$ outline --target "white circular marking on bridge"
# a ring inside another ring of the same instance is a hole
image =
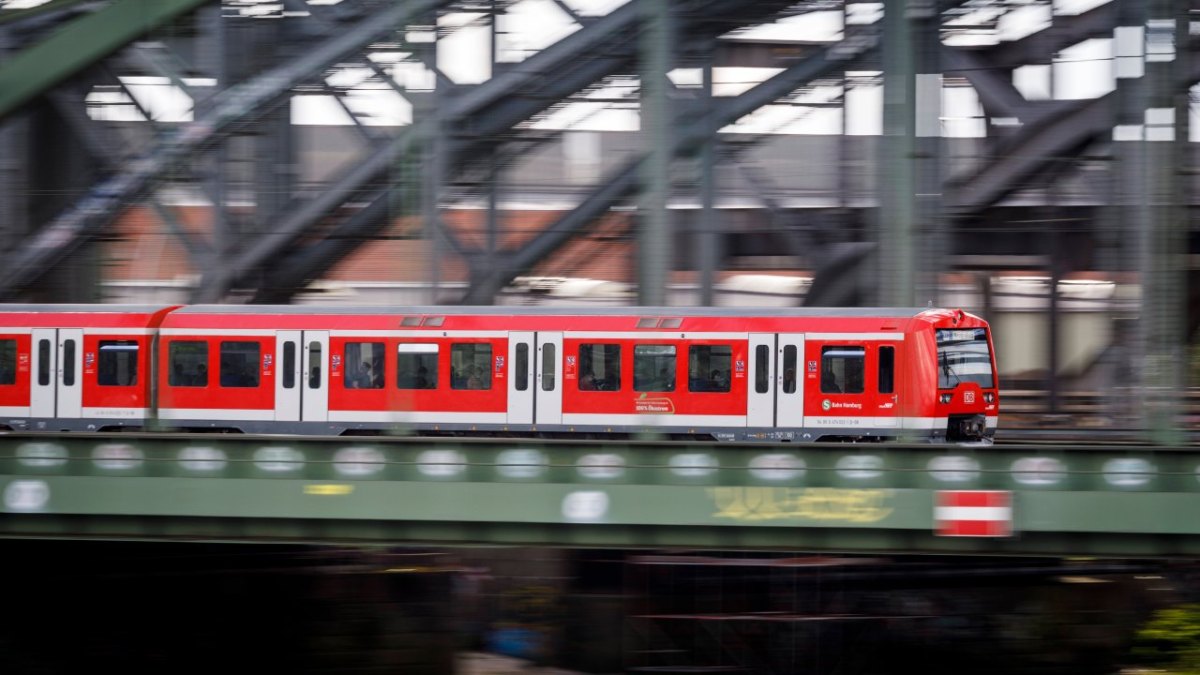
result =
[[[190,446],[182,449],[179,454],[179,460],[181,465],[190,471],[209,472],[219,471],[225,468],[228,463],[225,453],[220,449],[204,446]]]
[[[1105,479],[1110,485],[1118,487],[1134,487],[1146,485],[1150,482],[1157,469],[1147,460],[1139,458],[1114,458],[1105,462],[1103,469]]]
[[[980,473],[980,466],[978,461],[971,457],[950,455],[934,457],[929,462],[927,468],[933,478],[941,482],[958,483],[967,482],[978,478]]]
[[[44,481],[38,480],[18,480],[10,483],[4,490],[4,503],[7,510],[21,512],[35,512],[44,510],[50,498],[50,489]]]
[[[103,444],[98,446],[93,450],[92,457],[93,461],[98,468],[109,470],[129,470],[140,466],[144,460],[144,454],[140,449],[128,444]]]
[[[53,443],[32,442],[20,444],[16,452],[19,463],[24,466],[45,468],[65,465],[69,459],[68,451],[63,446]]]
[[[562,513],[565,520],[572,522],[596,522],[601,520],[607,515],[610,503],[607,493],[600,491],[576,491],[567,494],[562,503]]]
[[[465,472],[467,463],[465,456],[460,452],[453,450],[429,450],[421,453],[418,457],[417,464],[419,472],[426,476],[433,477],[452,477],[460,475]]]
[[[583,455],[577,462],[577,471],[582,477],[597,480],[605,480],[617,478],[624,474],[626,463],[622,456],[612,453],[594,453]]]
[[[883,457],[872,455],[848,455],[839,458],[835,466],[838,475],[844,478],[854,480],[866,480],[882,477],[885,464]]]
[[[257,449],[253,457],[255,466],[261,470],[273,473],[282,473],[300,470],[303,466],[305,458],[302,452],[294,448],[286,446],[270,446]]]
[[[771,453],[755,456],[749,463],[751,475],[761,480],[772,481],[782,481],[791,480],[801,476],[805,473],[806,467],[804,460],[791,454],[785,453]]]
[[[719,466],[719,462],[714,456],[704,453],[683,453],[671,457],[669,461],[670,471],[677,476],[690,477],[700,477],[710,475],[716,471]]]
[[[546,470],[548,461],[545,455],[539,451],[531,449],[510,449],[499,452],[496,462],[496,470],[502,476],[508,478],[532,478],[542,475]]]
[[[1051,457],[1024,457],[1014,461],[1011,468],[1014,480],[1022,485],[1037,486],[1055,485],[1061,482],[1065,478],[1066,472],[1065,465],[1059,459]]]
[[[334,454],[334,469],[340,474],[348,476],[364,476],[373,475],[381,472],[385,466],[386,460],[382,452],[374,447],[357,446],[340,449]]]

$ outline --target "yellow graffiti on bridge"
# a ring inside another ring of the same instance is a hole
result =
[[[823,521],[838,521],[850,523],[873,523],[883,520],[895,510],[885,502],[891,495],[891,490],[873,489],[738,487],[718,487],[707,489],[717,509],[713,516],[719,518],[727,518],[740,521],[766,521],[788,519]]]

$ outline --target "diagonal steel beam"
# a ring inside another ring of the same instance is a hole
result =
[[[632,39],[636,34],[637,6],[621,7],[594,21],[568,39],[555,44],[482,84],[470,88],[452,98],[442,116],[458,122],[452,133],[461,140],[452,147],[453,162],[461,162],[475,155],[476,145],[545,109],[550,103],[578,90],[631,62],[636,51]],[[323,215],[341,203],[347,195],[359,195],[372,189],[366,186],[384,177],[398,146],[393,143],[385,152],[377,153],[361,164],[313,203],[301,205],[265,238],[257,242],[220,270],[210,270],[196,296],[198,300],[210,301],[222,297],[225,291],[239,280],[249,277],[291,245]],[[725,30],[721,16],[746,12],[745,6],[731,0],[715,0],[702,4],[696,20],[714,20],[713,30]],[[783,0],[769,0],[754,5],[755,12],[768,13],[788,3]],[[466,254],[464,247],[451,238],[450,243]],[[355,236],[360,240],[366,237],[361,232]]]
[[[1114,95],[1110,93],[1096,99],[1056,104],[1053,109],[1006,141],[996,159],[969,177],[954,179],[947,187],[947,204],[952,205],[962,213],[977,212],[994,204],[1025,185],[1035,177],[1051,169],[1065,157],[1072,156],[1092,142],[1110,133],[1114,124],[1113,111]],[[1178,87],[1189,87],[1200,80],[1200,60],[1192,58]]]
[[[395,212],[395,200],[389,189],[385,190],[352,215],[343,221],[325,238],[294,253],[286,259],[285,264],[274,266],[270,275],[266,276],[250,302],[257,304],[288,303],[297,290],[301,289],[344,258],[371,236],[379,222],[387,221],[390,214]],[[450,234],[443,225],[444,234]]]
[[[469,169],[471,161],[488,154],[480,151],[480,146],[494,142],[493,137],[546,109],[550,104],[632,64],[636,52],[637,2],[633,2],[593,21],[570,37],[547,48],[479,85],[457,89],[439,114],[447,121],[455,141],[449,149],[453,170],[460,174]],[[196,298],[212,302],[242,280],[255,279],[270,264],[267,287],[260,296],[283,297],[284,278],[305,280],[314,277],[347,252],[347,245],[369,239],[382,222],[366,217],[372,213],[387,213],[386,209],[367,209],[335,228],[337,238],[328,242],[324,259],[313,253],[322,249],[319,244],[311,244],[280,261],[280,255],[326,213],[301,205],[302,212],[285,216],[283,228],[275,228],[269,243],[253,246],[221,270],[213,270],[203,281]],[[333,191],[346,195],[375,194],[370,203],[389,199],[386,189],[374,186],[384,180],[398,149],[393,148],[382,162],[371,158],[353,170],[354,175],[338,181]],[[731,14],[745,14],[745,6],[732,0],[709,0],[696,11],[697,21],[715,19]],[[755,5],[754,11],[768,13],[787,4],[786,0],[766,0]],[[461,255],[472,256],[478,252],[468,251],[448,230],[443,230],[446,239]],[[320,198],[326,206],[338,201],[333,194]],[[723,23],[710,30],[725,30]]]
[[[365,191],[369,195],[368,204],[374,206],[364,214],[356,213],[350,224],[340,224],[330,233],[343,241],[364,239],[360,223],[366,215],[388,212],[378,207],[390,202],[390,188],[385,185],[366,188],[393,167],[400,156],[418,146],[424,141],[431,127],[429,123],[420,122],[405,129],[354,166],[352,170],[314,198],[301,203],[280,218],[268,234],[261,235],[218,269],[209,269],[193,295],[192,302],[217,302],[237,282],[259,270],[297,241],[318,220],[351,199],[361,200]],[[466,254],[466,247],[451,231],[445,230],[445,239],[457,253]]]
[[[179,133],[160,143],[154,151],[130,164],[121,172],[93,187],[89,194],[6,257],[4,269],[0,271],[0,297],[10,297],[37,279],[83,241],[111,223],[123,205],[145,193],[161,174],[193,154],[214,146],[224,133],[317,72],[393,32],[412,16],[426,13],[448,0],[411,0],[374,14],[328,40],[301,57],[276,67],[244,83],[215,95],[210,113],[182,128]]]
[[[79,97],[75,92],[65,92],[55,90],[49,97],[60,115],[62,115],[72,133],[81,143],[88,155],[107,171],[112,171],[118,166],[119,158],[114,158],[111,149],[114,145],[109,139],[101,136],[104,129],[88,118],[82,108],[77,105]],[[198,268],[210,257],[211,251],[207,244],[190,233],[181,225],[172,210],[152,195],[148,200],[152,209],[158,214],[169,233],[177,239],[184,248],[190,261]],[[147,120],[151,119],[127,90],[125,91]]]
[[[675,140],[674,153],[679,154],[692,152],[726,125],[790,93],[805,83],[837,71],[875,47],[875,40],[864,39],[848,45],[843,43],[826,47],[738,96],[722,101],[707,114],[681,129]],[[541,232],[520,249],[504,256],[499,262],[494,276],[473,281],[463,301],[466,305],[484,302],[520,274],[558,249],[619,201],[629,196],[637,186],[637,172],[644,157],[636,157],[620,168],[581,204]]]
[[[638,157],[618,168],[578,206],[541,232],[519,250],[503,254],[495,266],[494,275],[475,277],[464,300],[467,304],[484,302],[521,273],[555,251],[636,189],[638,171],[642,158]],[[691,152],[727,124],[793,91],[804,83],[842,68],[874,47],[874,41],[864,40],[848,49],[845,45],[832,45],[738,96],[723,101],[708,114],[686,126],[676,138],[675,152]],[[360,229],[351,234],[344,234],[340,240],[314,244],[302,259],[289,259],[280,272],[268,277],[269,296],[261,293],[259,298],[279,299],[279,290],[291,283],[298,283],[319,277],[320,273],[345,254],[346,244],[364,238]],[[387,194],[379,194],[358,222],[368,228],[373,222],[369,215],[386,213]]]
[[[1029,125],[1005,144],[1003,153],[972,176],[953,181],[947,189],[947,203],[966,213],[976,212],[994,204],[1025,185],[1036,176],[1050,169],[1064,157],[1074,155],[1090,143],[1110,133],[1113,126],[1113,93],[1095,99],[1071,103],[1070,107],[1045,116],[1035,124]],[[1180,86],[1189,86],[1200,80],[1200,60],[1193,59]]]
[[[944,73],[956,72],[967,79],[975,90],[988,116],[1017,118],[1028,124],[1034,116],[1043,113],[1048,105],[1053,106],[1055,102],[1029,101],[1017,90],[1007,72],[999,71],[990,67],[986,59],[981,53],[959,48],[942,46],[940,53],[944,66]]]
[[[1019,189],[1032,177],[1049,168],[1064,157],[1075,154],[1112,127],[1112,96],[1105,96],[1073,105],[1069,110],[1061,110],[1024,129],[1005,144],[1005,151],[971,177],[954,181],[947,188],[947,204],[963,213],[976,212],[994,204],[1007,195]]]
[[[994,69],[1010,69],[1034,63],[1048,63],[1057,52],[1090,38],[1111,37],[1116,21],[1115,0],[1075,15],[1060,15],[1054,17],[1052,26],[1017,40],[1002,42],[994,46],[974,50],[988,66]]]
[[[33,98],[148,32],[200,6],[210,0],[118,0],[108,7],[73,21],[41,42],[7,59],[0,67],[0,119]]]
[[[316,197],[296,205],[275,224],[268,233],[260,236],[219,268],[208,270],[193,295],[192,302],[217,302],[237,280],[257,269],[269,259],[276,256],[299,238],[315,222],[325,214],[330,213],[358,193],[363,185],[368,184],[392,165],[398,155],[422,140],[426,132],[426,125],[417,124],[401,131],[387,143],[379,147]]]
[[[637,20],[636,1],[632,7],[622,7],[591,23],[568,40],[560,41],[502,73],[449,99],[440,115],[455,126],[453,136],[464,140],[451,144],[452,163],[476,155],[474,142],[507,130],[548,107],[549,103],[575,92],[630,62],[634,53],[631,40]],[[209,270],[193,299],[198,302],[214,302],[241,279],[246,279],[291,245],[321,217],[352,196],[360,197],[364,191],[374,195],[368,207],[334,240],[322,249],[332,262],[345,255],[346,243],[368,239],[367,230],[380,224],[367,216],[387,212],[376,204],[390,200],[387,189],[365,187],[384,179],[396,158],[418,138],[430,132],[420,122],[358,164],[310,204],[302,204],[272,229],[272,234],[260,239],[219,270]],[[268,286],[275,290],[286,283],[282,278],[305,279],[329,266],[318,261],[311,270],[316,243],[295,254],[301,261],[289,261],[286,266],[293,270],[274,273]],[[470,254],[449,230],[442,229],[447,241],[463,255]],[[618,43],[630,42],[628,50],[620,49]],[[612,35],[625,36],[614,43]]]

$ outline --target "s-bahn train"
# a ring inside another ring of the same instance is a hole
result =
[[[620,437],[652,432],[669,438],[798,442],[901,439],[985,443],[995,435],[999,408],[997,373],[988,323],[977,316],[951,309],[788,309],[420,307],[398,309],[290,306],[0,305],[0,425],[12,430],[87,431],[149,428],[283,434],[386,434]]]

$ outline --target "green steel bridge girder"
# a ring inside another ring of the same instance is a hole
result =
[[[789,445],[517,440],[420,439],[409,437],[296,438],[213,435],[78,434],[7,434],[0,441],[0,536],[167,540],[350,542],[365,544],[532,544],[565,546],[730,548],[1035,555],[1200,556],[1200,448],[1156,449],[1098,446]],[[997,490],[1011,493],[1011,537],[943,537],[936,532],[935,504],[942,490]]]
[[[42,41],[15,54],[0,63],[0,119],[83,69],[108,56],[145,34],[201,6],[211,0],[117,0],[110,5],[72,21]]]

